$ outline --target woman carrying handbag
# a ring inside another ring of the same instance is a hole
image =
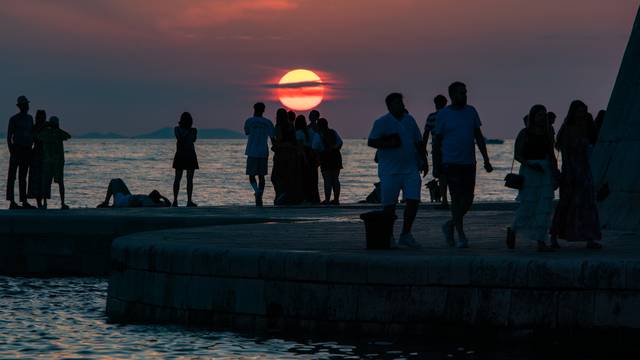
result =
[[[517,199],[519,206],[512,224],[507,230],[507,244],[508,248],[515,248],[515,236],[536,242],[538,251],[549,251],[553,249],[546,245],[546,240],[553,210],[554,191],[557,184],[557,161],[555,156],[553,135],[549,125],[546,108],[542,105],[534,105],[529,112],[527,127],[520,131],[515,143],[514,160],[521,164],[519,173],[520,177],[519,192]]]

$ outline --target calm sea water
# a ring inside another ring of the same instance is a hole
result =
[[[67,203],[73,207],[94,207],[103,200],[109,179],[118,177],[123,179],[133,193],[148,193],[154,188],[171,199],[174,172],[172,162],[176,142],[172,140],[94,140],[72,139],[65,143],[66,156],[65,177]],[[196,146],[201,170],[196,171],[194,183],[194,201],[203,206],[228,205],[248,205],[254,203],[253,194],[245,173],[245,140],[199,140]],[[352,203],[363,200],[373,188],[373,183],[378,181],[373,149],[366,146],[366,140],[346,140],[343,149],[344,169],[341,175],[342,190],[341,203]],[[504,188],[502,180],[511,165],[513,141],[507,141],[501,145],[488,145],[495,171],[489,175],[479,168],[476,193],[478,201],[503,200],[514,200],[516,193]],[[8,162],[8,152],[6,147],[0,147],[0,173],[5,185]],[[269,181],[265,193],[265,200],[272,201],[273,191]],[[54,183],[52,205],[56,208],[59,204],[57,188]],[[185,178],[179,200],[182,205],[186,204]],[[428,192],[423,188],[423,200],[428,200]]]

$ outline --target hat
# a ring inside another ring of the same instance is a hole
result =
[[[50,117],[49,122],[54,125],[59,126],[59,118],[55,116],[51,116],[53,117]]]
[[[17,105],[26,104],[30,103],[30,101],[25,97],[27,96],[22,95],[17,98]]]

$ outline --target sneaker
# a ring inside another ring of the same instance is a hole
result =
[[[177,208],[178,206],[178,205],[177,201],[174,201],[171,206],[172,207],[173,207]]]
[[[9,208],[10,210],[14,210],[21,209],[21,208],[17,203],[13,202],[11,202]]]
[[[255,197],[255,201],[256,207],[262,207],[263,205],[262,194],[255,193],[254,195]]]
[[[61,205],[61,210],[68,210],[70,209],[68,205],[64,204]]]
[[[419,249],[422,247],[415,239],[411,233],[406,233],[408,234],[402,234],[399,239],[398,241],[398,245],[403,246],[405,246],[414,249]]]
[[[454,233],[454,229],[453,225],[451,221],[447,221],[446,223],[442,225],[442,231],[445,237],[446,242],[449,247],[453,247],[455,246]]]
[[[190,200],[187,204],[187,207],[196,207],[199,206],[195,203],[191,201]]]
[[[331,205],[340,205],[340,204],[339,200],[333,200],[328,203]]]

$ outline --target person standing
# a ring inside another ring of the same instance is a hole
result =
[[[320,204],[319,183],[319,177],[318,172],[319,164],[319,160],[316,153],[312,151],[310,154],[309,163],[310,167],[309,172],[310,177],[309,180],[309,188],[311,199],[312,204]],[[308,128],[311,134],[312,141],[318,131],[317,123],[320,118],[320,113],[316,110],[312,110],[309,114],[309,123]]]
[[[568,114],[558,132],[556,147],[562,154],[562,171],[560,179],[559,198],[555,211],[550,231],[552,246],[557,246],[557,239],[564,239],[568,241],[587,241],[587,248],[599,250],[602,246],[598,242],[602,237],[592,175],[589,162],[589,151],[595,131],[595,126],[589,117],[588,109],[585,103],[579,100],[575,100],[571,103]]]
[[[193,181],[195,170],[199,168],[197,156],[195,149],[195,143],[197,139],[197,129],[193,127],[193,118],[189,112],[182,112],[178,125],[174,129],[174,134],[177,140],[176,147],[176,151],[173,162],[173,167],[175,170],[175,176],[173,186],[173,207],[178,207],[178,202],[177,200],[183,173],[186,169],[187,177],[187,207],[197,207],[197,204],[192,201],[193,187]]]
[[[28,198],[35,198],[37,203],[37,207],[46,209],[47,205],[47,199],[43,197],[44,193],[43,188],[43,181],[42,177],[43,167],[43,146],[41,141],[37,137],[38,133],[47,126],[46,112],[43,110],[37,110],[35,117],[35,123],[33,129],[34,146],[33,146],[28,178]]]
[[[442,203],[436,208],[441,209],[448,209],[449,207],[447,193],[447,187],[446,178],[442,171],[441,152],[433,146],[433,140],[432,142],[432,173],[434,178],[438,179],[438,183],[442,197]],[[435,112],[429,114],[426,120],[423,138],[425,145],[428,145],[429,136],[433,133],[436,125],[436,120],[438,112],[447,106],[447,98],[443,95],[439,94],[434,98],[434,102],[436,110]]]
[[[53,180],[58,184],[61,204],[61,209],[65,210],[69,209],[65,202],[64,167],[65,160],[64,157],[64,147],[63,142],[71,138],[69,134],[60,128],[58,117],[52,116],[49,120],[48,124],[40,131],[36,135],[36,139],[42,143],[43,160],[42,165],[43,196],[46,200],[51,198],[51,185]]]
[[[10,203],[9,209],[17,209],[22,208],[15,201],[14,190],[17,172],[19,190],[19,200],[23,208],[28,209],[36,208],[27,202],[27,178],[33,142],[33,120],[32,116],[28,114],[30,101],[24,96],[18,97],[16,105],[19,109],[19,113],[11,117],[8,124],[7,137],[7,142],[10,155],[7,182],[6,198]]]
[[[318,193],[317,184],[314,192],[313,172],[316,172],[316,157],[312,148],[312,144],[315,133],[307,126],[305,115],[297,115],[295,123],[296,139],[298,146],[302,148],[300,154],[302,158],[302,177],[304,197],[304,201],[311,204],[317,204],[319,202],[315,202],[314,193]]]
[[[446,222],[442,227],[448,246],[454,246],[454,227],[458,233],[458,248],[468,248],[468,240],[463,228],[463,220],[465,215],[470,209],[473,203],[476,173],[476,160],[474,146],[476,144],[481,153],[484,160],[484,167],[487,172],[493,171],[487,151],[484,136],[481,130],[481,121],[475,108],[467,104],[467,89],[465,83],[455,82],[449,86],[448,90],[451,101],[451,105],[441,110],[437,115],[436,126],[434,130],[436,145],[442,153],[442,167],[450,190],[452,219]]]
[[[411,232],[413,223],[416,217],[421,194],[421,183],[420,170],[426,176],[428,169],[428,162],[426,156],[426,146],[419,128],[414,119],[406,110],[401,93],[391,93],[384,99],[389,112],[375,121],[368,137],[368,146],[377,149],[378,173],[381,184],[381,201],[385,211],[394,216],[400,191],[402,190],[406,203],[403,226],[398,244],[412,248],[421,248],[420,244],[416,241]]]
[[[276,124],[274,128],[274,136],[272,140],[272,149],[274,153],[272,173],[271,178],[274,188],[275,194],[274,205],[293,205],[300,204],[304,198],[301,177],[302,174],[299,149],[296,140],[294,125],[289,122],[287,111],[281,108],[277,110],[276,117]]]
[[[274,127],[273,122],[263,116],[265,109],[265,103],[259,102],[253,105],[254,115],[246,120],[244,126],[244,132],[248,137],[245,155],[247,156],[246,173],[249,177],[249,181],[254,191],[255,203],[260,208],[263,204],[263,195],[265,187],[265,177],[268,173],[268,159],[269,155],[268,140],[274,136]]]
[[[513,247],[517,236],[537,243],[538,251],[549,251],[546,241],[553,210],[554,186],[558,172],[554,146],[554,141],[550,126],[546,109],[543,105],[534,105],[531,109],[528,116],[528,126],[519,132],[515,142],[514,159],[521,164],[519,173],[524,179],[523,185],[519,192],[517,199],[519,205],[512,224],[507,230],[507,243],[509,247]]]
[[[340,151],[343,145],[343,142],[336,130],[329,128],[328,121],[324,118],[318,119],[318,131],[313,140],[312,148],[318,155],[322,176],[323,175],[325,199],[321,204],[328,205],[339,205],[341,186],[339,179],[341,169],[343,169],[342,156]],[[334,195],[334,200],[330,200],[332,191]]]

